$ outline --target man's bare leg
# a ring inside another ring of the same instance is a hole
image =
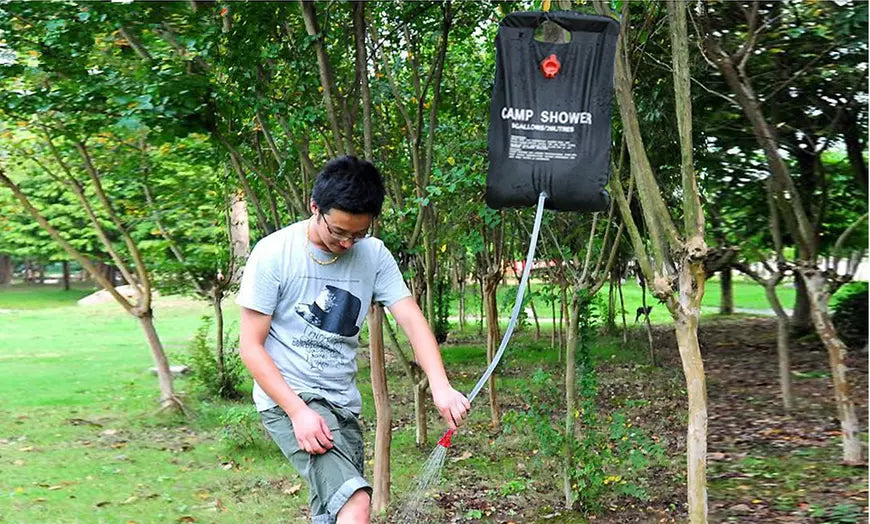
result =
[[[338,513],[337,518],[337,524],[370,524],[371,502],[370,497],[367,491],[363,489],[359,489],[351,496]]]

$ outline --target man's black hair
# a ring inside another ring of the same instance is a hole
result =
[[[334,208],[353,214],[368,214],[376,217],[380,214],[385,195],[385,189],[381,174],[373,164],[367,161],[348,155],[330,160],[316,178],[312,194],[312,198],[323,214]]]

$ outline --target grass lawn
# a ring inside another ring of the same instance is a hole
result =
[[[304,521],[307,491],[298,475],[261,432],[249,396],[250,380],[243,401],[204,402],[190,394],[187,379],[175,380],[194,414],[188,418],[157,413],[157,387],[149,352],[138,322],[113,303],[83,307],[75,303],[88,290],[14,286],[0,288],[0,466],[0,522],[281,522]],[[496,513],[503,517],[550,513],[559,510],[558,477],[529,472],[535,459],[515,434],[491,432],[486,400],[480,399],[459,437],[463,446],[448,464],[458,494],[469,485],[468,500],[452,503],[458,521],[486,519],[486,504],[502,504]],[[388,371],[394,418],[392,469],[394,501],[406,493],[444,426],[430,411],[430,445],[421,449],[414,445],[413,414],[405,379],[394,361]],[[506,411],[523,408],[521,393],[537,368],[558,376],[560,364],[546,337],[534,342],[527,331],[509,347],[498,381]],[[155,325],[173,362],[184,361],[186,348],[209,305],[177,297],[160,297],[155,304]],[[681,379],[678,366],[654,370],[646,366],[643,345],[603,337],[591,351],[596,361],[625,370],[632,381],[641,375],[680,397]],[[469,391],[486,365],[482,342],[472,339],[477,329],[470,325],[465,333],[450,335],[457,342],[443,348],[444,358],[457,389]],[[360,358],[359,384],[363,397],[368,466],[373,456],[374,410],[365,355]],[[684,458],[674,447],[671,461],[655,470],[667,480],[659,488],[650,480],[650,491],[670,498],[681,481]],[[681,399],[668,418],[650,419],[664,424],[662,431],[684,431]],[[735,285],[737,307],[755,303],[745,297],[751,285]],[[624,406],[646,406],[651,401],[634,399],[637,392],[616,397]],[[226,304],[229,329],[236,330],[237,306]],[[681,513],[679,502],[655,502],[659,506]],[[558,522],[586,522],[567,515]],[[627,301],[640,298],[626,287]]]
[[[59,285],[20,284],[16,285],[0,285],[0,309],[35,309],[74,304],[78,300],[92,293],[97,289],[90,283],[71,282],[71,289],[66,291]]]

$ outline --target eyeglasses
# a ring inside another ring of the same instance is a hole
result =
[[[336,233],[331,227],[327,219],[325,214],[321,213],[320,214],[323,219],[329,233],[334,240],[341,242],[351,241],[352,243],[356,243],[362,240],[371,236],[371,225],[365,233],[352,236]]]

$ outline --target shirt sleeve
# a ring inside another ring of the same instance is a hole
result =
[[[243,307],[254,310],[267,315],[272,315],[277,305],[280,288],[280,282],[279,251],[270,248],[269,243],[261,241],[257,244],[248,258],[245,265],[238,295],[235,302]]]
[[[380,244],[377,257],[377,268],[373,293],[373,301],[377,302],[387,307],[391,306],[400,300],[411,295],[403,279],[397,263],[395,259],[388,249],[382,244]]]

